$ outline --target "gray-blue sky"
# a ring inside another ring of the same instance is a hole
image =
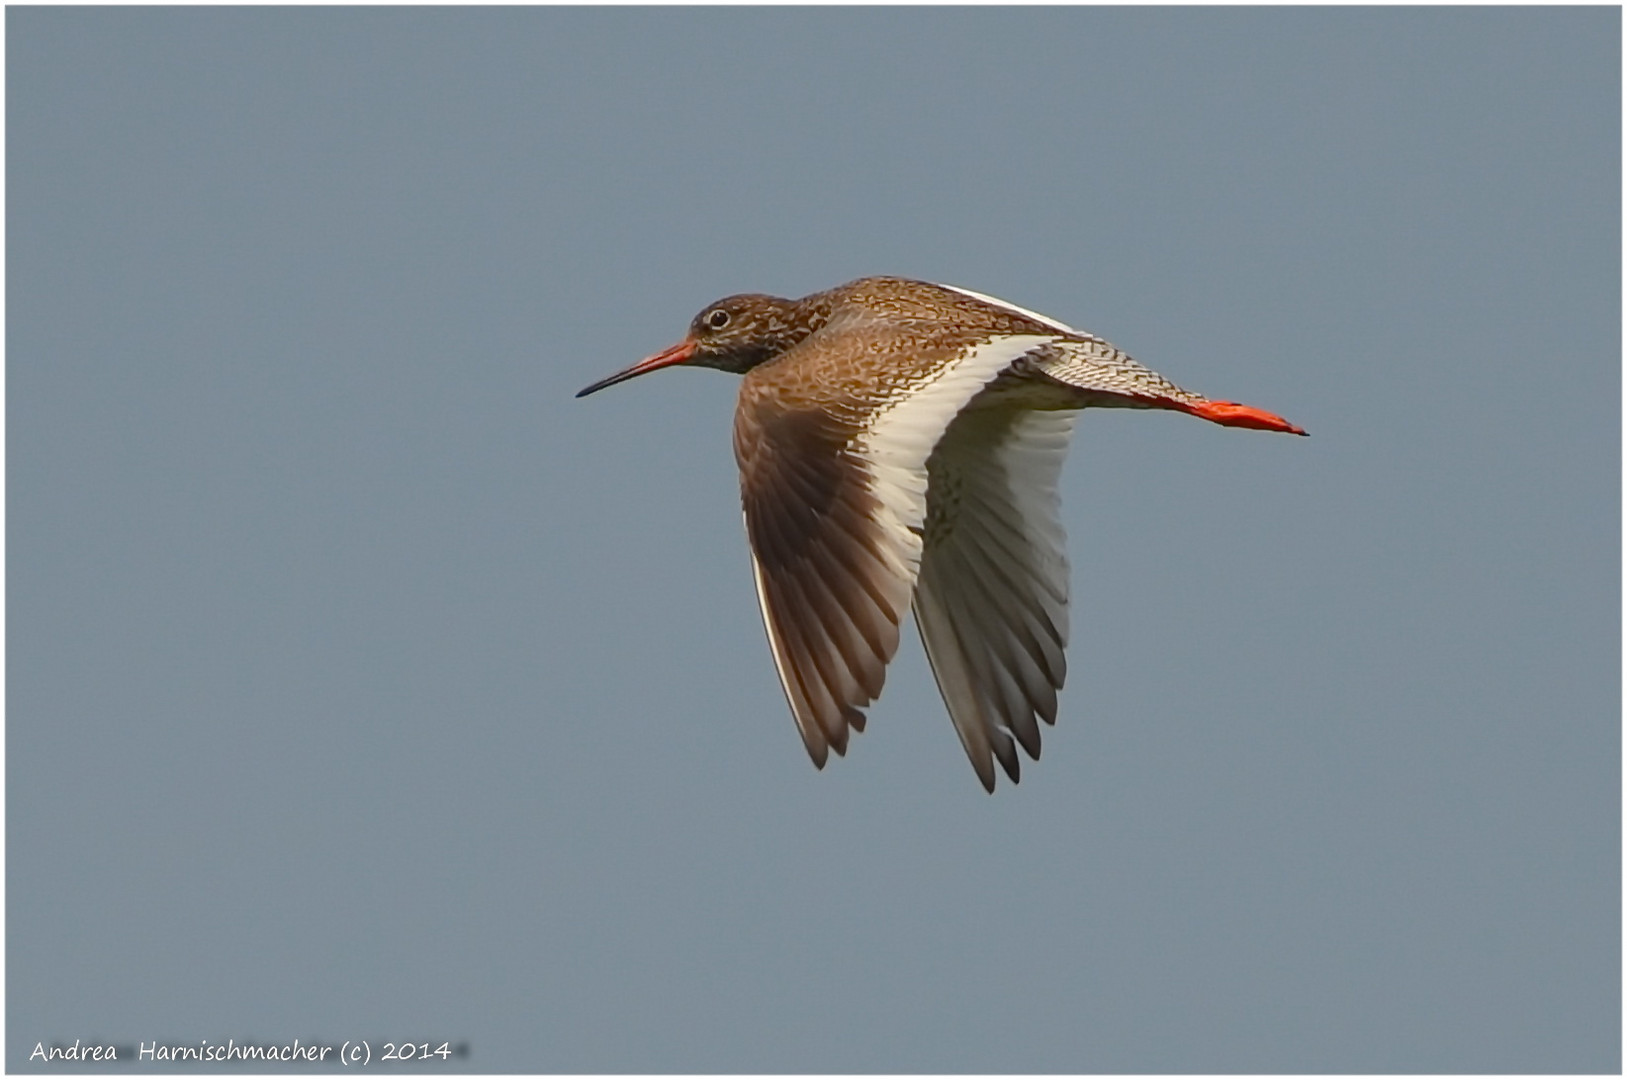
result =
[[[21,1070],[35,1041],[467,1039],[469,1069],[500,1070],[1618,1071],[1619,1065],[1619,12],[1610,9],[170,10],[8,10],[8,1067]],[[716,373],[669,372],[578,402],[574,390],[670,342],[709,299],[742,290],[798,295],[872,272],[924,277],[992,293],[1100,333],[1184,386],[1280,412],[1313,433],[1301,441],[1138,412],[1086,416],[1062,483],[1076,594],[1071,682],[1042,761],[991,799],[967,768],[913,638],[847,759],[810,769],[775,681],[752,597],[727,436],[734,384]]]

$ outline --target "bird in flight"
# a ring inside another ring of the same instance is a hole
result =
[[[1179,411],[1223,425],[1305,435],[1305,431],[1269,412],[1184,391],[1100,338],[1020,307],[969,290],[897,278],[871,276],[795,300],[753,293],[726,297],[700,311],[679,343],[581,390],[578,398],[657,369],[685,364],[743,374],[733,432],[753,574],[772,656],[798,730],[816,768],[866,726],[863,709],[879,697],[906,610],[912,609],[935,677],[957,734],[985,790],[994,791],[996,761],[1013,783],[1021,776],[1017,747],[1038,760],[1041,720],[1054,725],[1066,668],[1069,581],[1057,486],[1074,420],[1083,407],[1149,408]]]

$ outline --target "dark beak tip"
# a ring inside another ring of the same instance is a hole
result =
[[[592,384],[577,392],[574,396],[579,399],[616,384],[657,369],[687,362],[694,355],[695,347],[692,341],[687,339],[630,367]]]

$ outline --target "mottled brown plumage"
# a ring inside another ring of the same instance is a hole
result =
[[[1017,747],[1039,758],[1039,720],[1054,724],[1066,667],[1067,567],[1055,485],[1076,410],[1091,407],[1160,408],[1186,412],[1221,424],[1305,434],[1277,416],[1234,403],[1214,402],[1179,388],[1102,340],[998,300],[954,288],[895,278],[865,278],[796,301],[749,293],[720,300],[697,315],[680,343],[581,391],[580,396],[661,367],[687,363],[743,374],[733,434],[752,564],[772,655],[809,756],[822,768],[830,749],[845,754],[850,730],[864,730],[864,708],[879,696],[905,613],[912,607],[950,716],[982,784],[993,791],[996,761],[1014,782],[1020,775]]]

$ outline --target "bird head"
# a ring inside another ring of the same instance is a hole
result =
[[[674,345],[577,392],[579,398],[615,384],[661,368],[678,365],[711,368],[741,374],[789,349],[815,329],[812,320],[798,302],[761,294],[740,294],[714,302],[694,317],[684,338]]]

